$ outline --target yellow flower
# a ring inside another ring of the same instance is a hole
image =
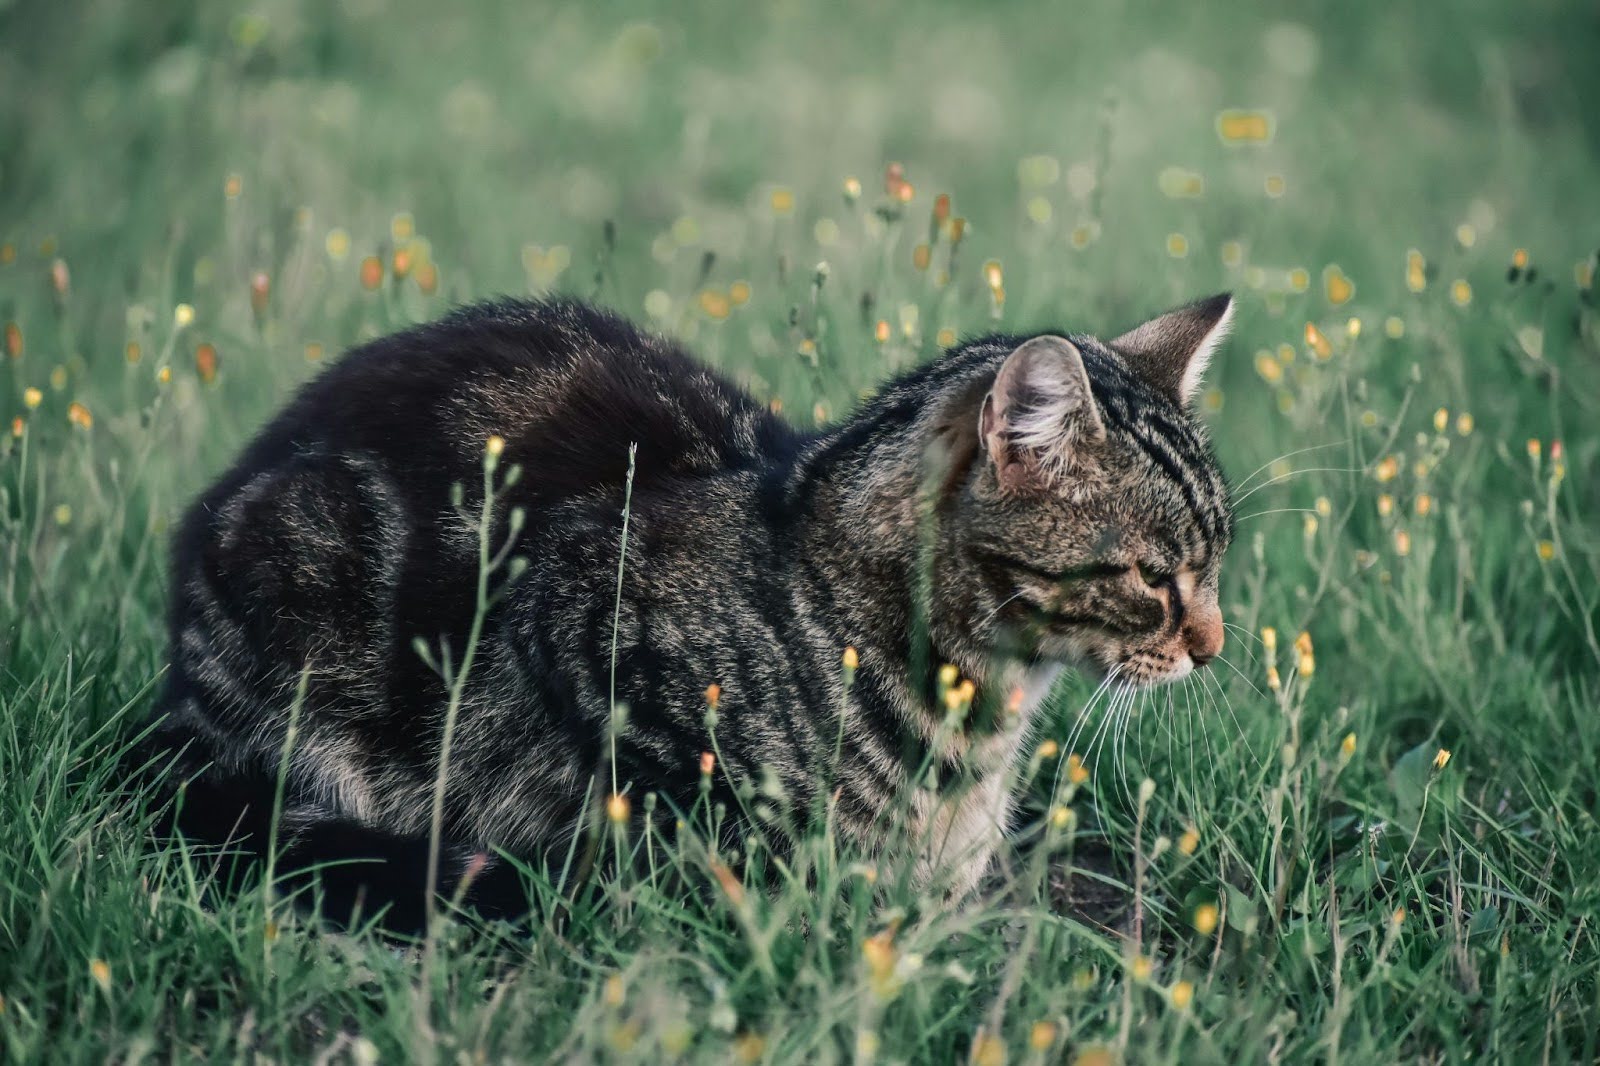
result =
[[[1054,758],[1059,752],[1059,747],[1056,741],[1052,739],[1047,739],[1040,744],[1037,750],[1036,755],[1040,760]]]
[[[43,395],[42,390],[31,386],[24,389],[23,394],[23,401],[25,406],[30,409],[35,409],[42,403]]]
[[[1330,517],[1332,509],[1330,500],[1324,496],[1319,496],[1315,501],[1314,508],[1318,516],[1325,518]]]
[[[1381,494],[1377,500],[1377,508],[1378,514],[1382,517],[1387,517],[1392,514],[1394,501],[1392,496],[1388,494]]]
[[[1403,906],[1395,909],[1391,915],[1391,923],[1397,927],[1403,923],[1407,916],[1407,912]]]
[[[847,177],[843,183],[843,191],[847,200],[853,202],[861,197],[862,189],[862,185],[858,178],[852,177]]]
[[[1346,735],[1341,742],[1340,749],[1341,755],[1347,759],[1353,756],[1357,748],[1357,737],[1355,733],[1351,732]]]
[[[614,793],[608,797],[606,804],[606,811],[607,817],[612,823],[620,825],[627,821],[630,811],[630,802],[625,795]]]
[[[1470,283],[1463,279],[1457,279],[1451,286],[1451,299],[1459,306],[1467,306],[1472,300],[1472,289]]]
[[[1540,560],[1547,562],[1553,560],[1555,556],[1555,547],[1552,541],[1547,539],[1542,539],[1537,542],[1536,549],[1537,554]]]
[[[89,964],[90,974],[95,983],[105,992],[110,992],[111,968],[105,960],[98,958],[93,958]]]
[[[1272,131],[1272,117],[1269,111],[1231,109],[1219,112],[1216,122],[1217,132],[1222,141],[1227,144],[1260,143],[1269,141]],[[1281,195],[1281,190],[1271,195]],[[1269,194],[1272,187],[1269,180]]]
[[[1197,829],[1191,825],[1182,833],[1177,845],[1180,852],[1186,856],[1193,855],[1198,847],[1200,837]]]
[[[1374,469],[1374,476],[1381,484],[1392,480],[1399,474],[1399,461],[1395,456],[1391,455],[1381,459]]]
[[[885,343],[891,338],[891,327],[887,320],[880,319],[876,324],[874,330],[874,337],[877,342],[881,344]]]
[[[505,442],[504,438],[498,435],[492,435],[486,440],[485,450],[488,455],[492,457],[498,457],[503,453],[505,446]]]
[[[1267,668],[1267,683],[1270,690],[1278,692],[1281,688],[1281,679],[1278,671],[1275,665],[1269,664]]]
[[[1404,336],[1406,328],[1404,319],[1398,316],[1386,316],[1384,324],[1385,335],[1391,339],[1399,339]]]
[[[1034,1023],[1030,1030],[1029,1043],[1031,1049],[1042,1052],[1047,1051],[1055,1045],[1059,1032],[1058,1027],[1053,1023],[1046,1021],[1039,1021]]]
[[[1090,775],[1080,756],[1074,753],[1069,755],[1067,762],[1069,782],[1074,785],[1081,785],[1089,779]]]
[[[759,1061],[765,1053],[766,1045],[764,1038],[757,1033],[747,1031],[736,1038],[733,1045],[736,1058],[742,1063],[751,1064]]]
[[[1414,293],[1420,293],[1426,286],[1426,260],[1420,251],[1412,249],[1407,252],[1406,261],[1406,282],[1408,289]]]
[[[1325,294],[1330,303],[1336,306],[1346,303],[1354,294],[1355,288],[1337,265],[1330,265],[1324,272]]]
[[[1451,752],[1447,749],[1440,748],[1433,760],[1433,769],[1442,771],[1451,759]]]
[[[1403,557],[1409,555],[1411,548],[1411,539],[1409,534],[1405,529],[1395,530],[1394,541],[1396,554]]]
[[[1166,240],[1166,249],[1169,256],[1173,258],[1185,258],[1188,253],[1188,241],[1184,235],[1177,233],[1170,233]]]
[[[174,309],[174,321],[176,326],[181,329],[187,327],[193,323],[195,316],[195,310],[193,306],[187,303],[178,303]]]
[[[1313,323],[1307,322],[1305,329],[1305,343],[1315,354],[1320,359],[1328,359],[1332,353],[1331,343],[1318,327]]]
[[[614,1007],[619,1007],[623,1004],[625,997],[625,982],[620,974],[613,974],[608,977],[604,984],[603,999],[607,1006]]]
[[[777,215],[787,215],[793,212],[795,205],[795,197],[793,192],[787,188],[780,187],[773,190],[770,197],[771,210]]]
[[[704,697],[708,707],[714,710],[719,706],[720,701],[721,689],[719,684],[714,683],[707,686],[704,693]]]
[[[72,424],[85,429],[93,428],[93,416],[87,407],[80,402],[74,401],[68,406],[68,419]]]
[[[1187,980],[1181,980],[1172,986],[1170,993],[1171,1002],[1174,1008],[1181,1011],[1187,1010],[1192,1003],[1195,991],[1193,983]]]
[[[978,1066],[1004,1066],[1007,1056],[1004,1042],[997,1036],[985,1033],[977,1036],[973,1044],[971,1059]]]
[[[1263,350],[1256,354],[1255,366],[1258,374],[1270,384],[1276,384],[1283,377],[1283,369],[1277,360],[1267,351]]]
[[[1298,669],[1302,677],[1310,677],[1314,672],[1315,667],[1312,642],[1308,632],[1302,631],[1295,640],[1295,647],[1298,658]]]
[[[1297,267],[1289,271],[1287,278],[1289,286],[1293,292],[1299,293],[1304,292],[1309,288],[1310,274],[1306,269]]]
[[[1204,936],[1210,936],[1215,930],[1219,921],[1219,908],[1213,903],[1204,903],[1197,907],[1193,916],[1193,925],[1197,932]]]
[[[1149,979],[1153,971],[1153,961],[1147,956],[1141,954],[1135,956],[1130,963],[1130,972],[1134,979],[1141,982]]]
[[[847,671],[853,672],[859,668],[859,655],[856,649],[852,646],[847,646],[843,653],[842,660],[843,668]]]
[[[1066,830],[1072,827],[1076,820],[1076,815],[1072,808],[1061,805],[1057,805],[1051,809],[1050,818],[1051,825],[1058,830]]]
[[[1003,284],[1003,276],[1001,264],[998,260],[990,259],[983,264],[982,273],[985,280],[991,289],[1000,289]]]

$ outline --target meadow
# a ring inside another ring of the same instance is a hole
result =
[[[246,5],[9,0],[0,14],[0,1061],[584,1061],[1080,1063],[1594,1061],[1600,1054],[1600,524],[1600,301],[1594,290],[1600,231],[1600,20],[1578,3],[1111,5],[611,5],[264,0]],[[985,330],[1071,329],[1112,335],[1165,307],[1224,289],[1238,294],[1237,326],[1200,401],[1236,490],[1239,531],[1224,577],[1229,646],[1205,679],[1130,701],[1067,682],[1031,757],[1017,835],[1029,848],[973,901],[941,908],[818,831],[774,890],[732,872],[765,864],[760,836],[730,865],[694,837],[610,835],[640,863],[563,885],[534,880],[532,931],[447,915],[421,946],[325,928],[271,890],[215,901],[192,854],[146,844],[149,811],[114,776],[119,752],[147,715],[164,666],[165,542],[176,516],[293,388],[354,343],[480,297],[555,291],[593,299],[678,338],[804,427],[841,418],[881,380]]]

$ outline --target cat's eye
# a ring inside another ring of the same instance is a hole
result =
[[[1157,589],[1169,585],[1174,577],[1173,573],[1163,568],[1158,564],[1148,563],[1140,563],[1134,567],[1136,574],[1146,586],[1152,589]]]

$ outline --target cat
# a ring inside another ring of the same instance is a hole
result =
[[[837,831],[869,852],[882,849],[890,825],[908,826],[916,877],[958,898],[977,885],[1008,826],[1019,757],[1053,681],[1068,666],[1135,687],[1175,680],[1215,659],[1224,640],[1217,574],[1233,531],[1227,486],[1190,404],[1234,311],[1223,294],[1165,313],[1107,344],[1083,333],[979,337],[891,381],[844,422],[807,434],[668,341],[581,302],[504,300],[472,306],[356,348],[302,390],[182,519],[171,555],[170,669],[153,738],[183,788],[175,829],[194,840],[264,849],[275,809],[281,868],[332,859],[366,859],[322,873],[328,892],[382,889],[400,924],[417,919],[448,693],[438,664],[461,664],[477,604],[481,544],[500,552],[472,671],[462,688],[443,804],[442,892],[485,867],[486,853],[532,856],[566,845],[613,788],[635,798],[654,791],[665,809],[688,810],[701,789],[703,753],[714,750],[713,797],[739,809],[733,782],[762,783],[799,820],[828,800]],[[485,464],[497,494],[484,538]],[[906,787],[921,767],[950,789]]]

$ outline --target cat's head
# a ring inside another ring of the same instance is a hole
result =
[[[1179,308],[1107,343],[1082,335],[979,341],[995,349],[982,380],[966,394],[962,412],[968,455],[963,482],[944,525],[954,542],[954,583],[962,588],[970,631],[1020,659],[1068,663],[1136,686],[1176,680],[1214,659],[1223,645],[1224,625],[1218,601],[1219,570],[1233,531],[1229,492],[1201,426],[1190,413],[1202,372],[1229,327],[1234,302],[1224,294]]]

